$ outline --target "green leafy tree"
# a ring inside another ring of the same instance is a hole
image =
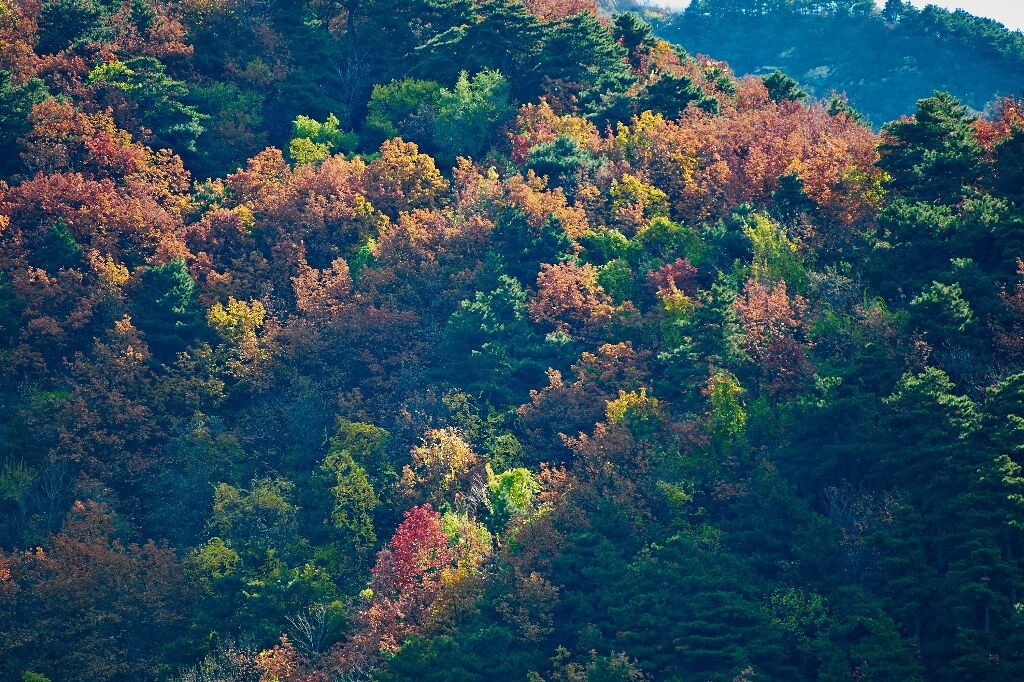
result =
[[[756,277],[774,281],[783,280],[793,290],[798,292],[804,289],[808,276],[797,244],[790,239],[785,229],[764,215],[755,213],[749,216],[743,228],[744,235],[749,239],[753,254],[752,265],[752,274]]]
[[[889,123],[882,129],[884,143],[880,146],[881,160],[879,164],[891,177],[890,185],[896,193],[921,201],[934,201],[955,204],[962,199],[967,188],[975,185],[980,179],[982,150],[971,127],[975,119],[961,102],[947,93],[937,92],[932,97],[920,100],[913,119]]]
[[[295,486],[290,481],[280,478],[254,479],[248,489],[240,488],[222,482],[215,487],[212,511],[209,521],[209,529],[229,542],[240,555],[259,559],[269,548],[281,551],[293,551],[298,548],[289,548],[289,543],[293,542],[297,531],[296,520],[296,507],[291,499]]]
[[[791,677],[796,671],[785,662],[784,642],[781,629],[773,625],[749,590],[754,583],[744,581],[738,560],[728,555],[719,555],[713,560],[698,549],[682,541],[672,541],[653,555],[639,558],[618,586],[608,590],[606,598],[617,595],[617,603],[608,602],[613,625],[619,634],[613,644],[637,659],[641,669],[659,680],[685,675],[710,680],[733,680],[749,668],[768,676]]]
[[[380,502],[366,473],[356,461],[350,451],[341,447],[343,440],[334,439],[322,466],[323,471],[335,480],[331,490],[334,499],[331,514],[332,525],[345,536],[345,540],[357,549],[365,549],[374,546],[376,541],[373,519],[373,512]]]
[[[331,113],[323,123],[309,117],[299,116],[293,123],[292,137],[289,146],[289,155],[297,165],[318,165],[334,153],[354,151],[358,138],[354,133],[341,130],[339,119]]]
[[[542,54],[545,58],[541,68],[543,73],[551,80],[569,84],[579,91],[579,105],[582,110],[600,114],[602,99],[615,92],[624,92],[634,80],[626,60],[626,50],[616,42],[611,32],[593,13],[583,12],[550,26],[542,44]]]
[[[164,361],[172,360],[175,353],[182,351],[205,331],[203,312],[196,299],[196,284],[188,271],[183,259],[179,258],[163,264],[143,269],[134,288],[131,306],[133,323],[145,336],[147,342],[156,359]]]
[[[887,21],[894,22],[899,20],[903,13],[904,9],[904,5],[903,0],[886,0],[886,1],[881,14]]]
[[[494,529],[501,530],[513,519],[523,515],[531,510],[534,498],[540,491],[540,487],[532,473],[528,469],[522,468],[511,469],[495,475],[488,464],[488,475],[489,503],[494,523]]]
[[[1018,205],[1024,203],[1024,126],[1016,126],[1010,136],[996,145],[993,183],[996,190],[1002,196]]]
[[[34,672],[25,672],[22,676],[22,682],[51,682],[50,678],[44,675]]]
[[[638,231],[627,249],[626,256],[639,271],[650,271],[675,261],[680,256],[698,265],[702,265],[706,249],[701,236],[695,229],[672,221],[663,216],[654,216],[648,226]]]
[[[377,148],[385,140],[397,137],[416,142],[422,147],[429,148],[433,141],[434,118],[443,87],[435,81],[406,78],[386,84],[373,86],[363,130],[367,148]]]
[[[447,159],[462,156],[480,158],[496,140],[499,128],[511,119],[513,111],[509,101],[509,89],[507,79],[499,71],[483,70],[470,78],[467,72],[462,72],[453,89],[442,88],[437,95],[437,110],[434,122],[434,144]]]
[[[635,69],[640,69],[644,56],[649,55],[651,48],[656,44],[652,26],[641,18],[636,12],[625,12],[615,16],[613,24],[614,37],[625,49],[631,65]]]
[[[82,249],[69,230],[66,222],[62,219],[58,219],[50,229],[44,233],[43,240],[39,247],[32,255],[31,261],[36,265],[52,273],[75,266],[81,261]]]
[[[299,533],[299,508],[296,504],[296,485],[282,478],[256,478],[245,488],[223,483],[216,485],[208,528],[212,538],[194,553],[194,561],[203,570],[212,590],[194,618],[197,627],[205,634],[221,631],[227,627],[249,633],[270,645],[280,634],[281,623],[295,617],[312,604],[331,604],[338,599],[338,588],[324,566],[323,556],[312,558],[308,540]]]
[[[772,215],[785,224],[792,224],[800,215],[813,215],[817,207],[814,201],[807,196],[804,190],[804,183],[797,173],[788,173],[779,177],[778,187],[772,195],[772,205],[770,210]]]
[[[807,93],[801,89],[797,81],[787,75],[779,70],[775,70],[770,74],[762,79],[768,91],[769,98],[774,102],[780,103],[790,101],[801,101],[807,97]]]
[[[355,465],[365,472],[371,483],[371,490],[382,491],[390,488],[397,479],[398,475],[391,453],[392,437],[388,431],[369,423],[340,419],[335,434],[331,441],[332,450],[347,452]]]
[[[498,218],[492,237],[497,251],[508,273],[525,285],[534,285],[542,263],[558,263],[571,259],[572,241],[557,217],[552,215],[538,228],[531,225],[527,216],[518,209],[507,209]]]
[[[539,352],[541,341],[532,328],[527,307],[527,292],[518,279],[502,274],[491,292],[477,292],[472,300],[463,300],[451,317],[445,330],[444,353],[452,359],[451,369],[466,387],[480,392],[498,405],[525,399],[531,386],[542,377],[546,366]]]
[[[937,342],[943,339],[952,339],[967,331],[975,321],[975,317],[968,302],[964,299],[963,292],[959,283],[947,285],[934,281],[931,286],[911,301],[912,319],[920,329],[924,330],[933,341]]]
[[[867,124],[868,122],[864,114],[854,108],[846,97],[837,93],[833,93],[830,97],[826,105],[827,112],[833,117],[844,116],[851,121],[863,124]]]
[[[12,72],[0,70],[0,176],[6,176],[20,169],[18,140],[30,130],[29,115],[33,106],[45,100],[49,94],[43,81],[37,78],[33,78],[22,84],[16,84]]]
[[[641,104],[642,108],[662,114],[668,118],[677,118],[690,104],[695,104],[701,108],[713,113],[717,113],[718,102],[712,98],[706,98],[702,91],[689,77],[665,74],[647,88],[646,95]]]
[[[595,167],[597,162],[588,151],[581,149],[578,142],[567,136],[562,135],[557,137],[554,141],[542,143],[533,148],[525,166],[525,170],[533,170],[538,176],[547,178],[550,186],[563,188],[571,197],[578,187],[582,174]]]
[[[668,337],[674,342],[659,353],[658,360],[665,368],[665,386],[659,386],[659,393],[667,397],[679,393],[685,394],[687,388],[696,391],[707,379],[710,366],[735,371],[742,367],[748,359],[742,345],[743,336],[738,315],[733,305],[737,295],[735,290],[725,282],[717,282],[709,289],[698,292],[699,305],[694,307],[691,314],[684,316],[673,322],[672,334]]]
[[[243,167],[246,161],[267,146],[268,134],[265,115],[269,94],[253,88],[245,88],[232,83],[214,82],[207,85],[190,84],[187,103],[209,116],[204,125],[204,129],[196,141],[197,154],[189,156],[189,169],[197,179],[220,176]]]
[[[615,301],[619,303],[636,298],[638,292],[635,274],[627,261],[623,259],[615,259],[603,265],[599,269],[598,282],[601,286]]]
[[[451,41],[444,45],[443,49],[452,51],[461,56],[461,69],[474,74],[486,69],[500,72],[507,80],[513,100],[521,102],[531,101],[541,92],[545,70],[542,65],[541,41],[547,31],[520,0],[485,0],[475,4],[473,10],[477,19],[463,29],[454,29]]]
[[[706,390],[710,408],[708,414],[708,424],[711,445],[715,450],[720,460],[740,452],[745,440],[746,432],[747,414],[741,398],[743,390],[736,377],[725,371],[720,370],[709,379]]]
[[[991,441],[993,449],[999,454],[1008,455],[1018,464],[1024,466],[1024,372],[1006,378],[991,388],[984,408],[984,431],[986,438]]]
[[[108,62],[97,67],[89,73],[89,83],[103,90],[120,95],[131,104],[132,110],[126,113],[132,118],[122,123],[127,127],[143,134],[144,138],[150,138],[151,147],[168,148],[180,152],[197,152],[196,141],[203,131],[202,121],[206,118],[193,106],[185,103],[188,93],[186,85],[168,75],[165,66],[153,57],[136,57],[123,62],[119,61]]]
[[[33,487],[38,477],[38,472],[23,461],[17,461],[9,460],[0,467],[0,501],[9,506],[4,523],[0,525],[0,529],[9,544],[16,544],[20,542],[27,527],[28,517]],[[12,513],[10,507],[14,507]]]
[[[981,421],[977,407],[968,397],[955,394],[951,380],[940,370],[928,369],[918,375],[906,374],[886,403],[890,408],[883,423],[885,443],[881,461],[890,481],[904,489],[921,525],[917,528],[896,527],[894,535],[902,535],[902,541],[888,540],[895,553],[879,578],[884,581],[914,580],[920,587],[901,593],[891,591],[894,612],[900,613],[908,630],[920,633],[924,658],[944,679],[958,679],[973,667],[994,675],[1004,639],[994,633],[1015,627],[1011,601],[1013,581],[1020,575],[1020,561],[1002,550],[1010,528],[1006,525],[1020,485],[1019,478],[1001,472],[995,453],[977,443]],[[923,567],[918,563],[923,555],[929,558]]]
[[[39,38],[35,48],[42,54],[53,54],[73,46],[80,42],[97,41],[104,37],[106,20],[108,13],[103,4],[92,0],[49,0],[41,6],[39,20]]]
[[[6,273],[0,273],[0,346],[5,348],[19,335],[21,313],[25,307],[23,301],[19,298],[14,290]]]

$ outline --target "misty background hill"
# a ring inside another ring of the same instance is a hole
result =
[[[663,12],[652,18],[657,35],[685,47],[689,52],[727,61],[737,74],[765,75],[778,68],[797,80],[810,95],[826,99],[832,91],[846,92],[852,105],[866,115],[875,126],[913,112],[916,101],[938,90],[950,92],[978,111],[999,96],[1020,95],[1024,87],[1024,35],[993,20],[931,6],[920,10],[896,0],[879,9],[869,0],[697,0],[682,12]],[[638,3],[609,0],[603,3],[608,11],[622,11],[638,7]]]

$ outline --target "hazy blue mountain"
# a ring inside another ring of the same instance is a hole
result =
[[[962,11],[951,12],[932,6],[919,10],[895,0],[880,10],[867,0],[696,0],[686,11],[661,16],[654,20],[657,35],[683,46],[692,53],[701,53],[727,61],[738,74],[766,74],[778,68],[792,76],[812,95],[826,98],[832,90],[847,93],[852,105],[865,113],[875,125],[913,112],[916,101],[936,90],[948,91],[979,111],[996,97],[1024,92],[1024,35],[992,20],[979,18]]]

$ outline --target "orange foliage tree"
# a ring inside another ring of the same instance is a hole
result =
[[[794,392],[813,371],[806,357],[805,346],[800,339],[804,326],[806,303],[801,296],[788,296],[785,281],[780,281],[771,287],[756,279],[750,279],[744,287],[743,295],[735,300],[734,306],[740,317],[744,334],[744,348],[760,369],[764,387],[773,394]]]
[[[151,543],[127,545],[117,538],[118,521],[104,503],[76,502],[62,531],[51,538],[50,548],[10,554],[0,553],[0,624],[7,637],[0,668],[5,678],[26,669],[41,671],[57,679],[146,678],[156,676],[163,647],[168,646],[189,614],[197,594],[195,584],[171,547]]]

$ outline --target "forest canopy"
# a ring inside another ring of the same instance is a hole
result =
[[[873,129],[854,101],[813,90],[798,72],[739,76],[712,50],[667,42],[639,12],[603,12],[589,0],[287,0],[0,0],[0,680],[174,680],[180,682],[799,680],[1021,680],[1024,670],[1024,103],[1002,96],[984,109],[949,92],[918,91],[910,114]],[[1020,48],[1000,33],[962,29],[957,40],[1011,64]]]

